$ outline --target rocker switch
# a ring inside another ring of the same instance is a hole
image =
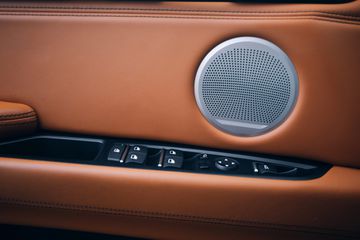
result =
[[[163,164],[164,168],[182,168],[183,162],[183,154],[181,151],[175,150],[167,150],[165,153],[164,162]]]
[[[125,144],[115,143],[113,147],[111,149],[108,155],[108,161],[117,161],[119,162],[121,157],[123,153],[125,148]]]

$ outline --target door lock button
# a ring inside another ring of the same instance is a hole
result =
[[[215,160],[215,164],[216,168],[222,171],[228,171],[233,170],[239,167],[239,162],[233,159],[225,157],[220,157],[216,159]]]

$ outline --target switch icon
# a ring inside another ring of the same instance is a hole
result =
[[[139,159],[137,158],[139,157],[135,154],[131,154],[130,157],[130,159],[135,160]]]
[[[173,158],[169,158],[167,161],[167,163],[171,164],[175,164],[176,162]]]
[[[110,161],[114,161],[121,162],[120,158],[125,148],[125,145],[120,143],[115,143],[114,145],[109,152],[107,160]]]

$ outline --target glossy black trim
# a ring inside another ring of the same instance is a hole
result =
[[[282,157],[267,155],[204,148],[178,144],[143,140],[108,138],[104,138],[74,135],[67,135],[55,133],[46,133],[39,135],[0,143],[0,156],[52,161],[97,165],[116,167],[127,167],[131,168],[188,172],[190,173],[213,174],[280,179],[299,180],[304,180],[317,178],[322,176],[330,169],[331,165],[320,162],[288,157]],[[129,146],[140,145],[148,148],[148,154],[145,163],[141,165],[132,163],[127,163],[120,161],[108,161],[109,150],[117,143],[122,143]],[[183,152],[184,160],[182,168],[164,168],[157,165],[162,161],[163,151],[171,149]],[[273,166],[291,170],[296,168],[296,171],[290,171],[291,174],[274,174],[273,171],[261,174],[255,171],[254,167],[254,163],[264,163]],[[214,161],[220,157],[233,158],[240,163],[239,167],[230,171],[222,171],[217,168]],[[54,154],[54,146],[61,155],[56,157],[56,151]],[[32,155],[32,147],[36,148],[35,154]],[[80,153],[89,155],[82,157]],[[207,158],[202,157],[206,154]],[[39,143],[44,146],[38,146]],[[90,150],[91,154],[87,154]]]

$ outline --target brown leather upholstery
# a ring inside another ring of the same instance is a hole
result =
[[[212,147],[233,149],[315,159],[339,165],[359,167],[360,150],[358,142],[360,111],[358,107],[360,83],[358,79],[360,56],[360,35],[359,0],[346,4],[314,5],[291,5],[216,3],[170,3],[126,4],[115,2],[106,4],[96,3],[59,4],[41,3],[0,3],[0,51],[1,79],[0,98],[29,103],[37,110],[43,129],[92,134],[171,141]],[[255,36],[267,39],[279,45],[292,59],[299,75],[300,89],[298,102],[289,119],[273,132],[257,137],[237,137],[218,131],[203,118],[196,104],[193,92],[194,76],[199,63],[207,52],[215,45],[222,41],[237,36]]]
[[[359,127],[360,115],[359,101],[360,25],[360,0],[344,4],[280,4],[196,3],[147,3],[99,2],[23,3],[16,1],[8,3],[0,2],[0,99],[30,104],[37,111],[43,129],[108,136],[161,140],[227,149],[231,149],[300,157],[324,161],[341,166],[360,167]],[[163,239],[339,239],[347,237],[360,238],[359,226],[360,170],[335,166],[322,178],[306,181],[286,181],[139,170],[0,158],[0,222],[54,227]],[[193,90],[195,72],[204,55],[219,42],[238,36],[253,36],[265,38],[280,46],[294,62],[300,81],[299,99],[289,119],[274,131],[262,136],[248,138],[231,136],[216,129],[203,118],[196,105]]]
[[[317,239],[331,235],[338,238],[347,236],[360,237],[360,211],[358,204],[360,193],[360,170],[338,167],[334,167],[323,177],[315,180],[295,181],[246,178],[199,174],[108,167],[0,158],[0,221],[5,222],[67,228],[155,238],[187,239],[187,237],[196,238],[200,235],[205,239],[214,232],[214,236],[245,237],[258,237],[266,240],[266,231],[273,237],[286,235],[301,238],[303,235]]]
[[[36,129],[37,119],[36,115],[33,109],[27,105],[0,101],[0,139],[2,138],[13,137],[31,133]]]

